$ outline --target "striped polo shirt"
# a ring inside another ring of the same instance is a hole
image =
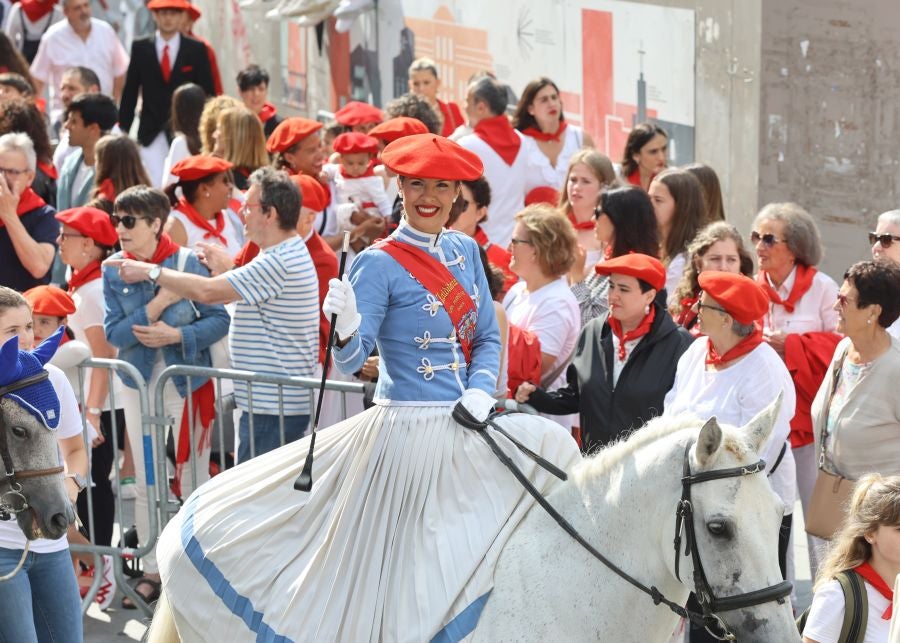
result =
[[[227,279],[240,296],[229,332],[229,344],[234,368],[266,373],[309,377],[315,375],[318,355],[318,318],[319,314],[318,281],[313,262],[303,240],[297,235],[272,247],[265,249],[250,263],[227,273]],[[254,383],[252,387],[253,413],[279,415],[279,395],[277,385]],[[310,414],[309,389],[284,387],[283,392],[284,415]],[[244,382],[235,381],[235,397],[238,408],[249,411],[248,385]]]

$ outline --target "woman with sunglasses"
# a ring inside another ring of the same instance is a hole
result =
[[[118,358],[135,366],[144,378],[148,390],[154,390],[162,369],[175,364],[211,366],[209,347],[227,334],[230,321],[229,315],[222,305],[193,304],[154,284],[159,271],[151,271],[149,282],[127,283],[120,276],[118,267],[111,262],[103,267],[103,292],[105,303],[104,328],[108,342],[119,349]],[[110,259],[135,259],[204,276],[210,275],[193,252],[179,248],[163,230],[170,211],[170,201],[162,191],[137,185],[117,196],[111,221],[116,227],[122,250]],[[167,382],[164,390],[165,414],[175,418],[174,433],[176,452],[175,493],[186,499],[193,489],[194,472],[198,485],[208,479],[210,444],[208,437],[214,413],[214,392],[211,380],[195,377],[190,380],[191,391],[185,377],[177,376]],[[122,394],[127,431],[135,454],[136,477],[145,480],[145,458],[139,447],[143,443],[139,384],[122,370],[117,373],[125,387]],[[159,597],[159,577],[155,556],[153,552],[142,559],[145,576],[134,589],[151,601]],[[135,520],[141,544],[147,544],[149,525],[146,485],[140,484],[135,503]],[[196,451],[196,472],[181,469],[190,459],[190,451]],[[188,416],[188,404],[200,421]],[[150,461],[159,452],[154,445]],[[128,600],[123,607],[134,608]]]
[[[900,210],[892,210],[881,214],[878,218],[876,230],[869,233],[869,240],[874,260],[885,259],[900,264]],[[900,338],[900,319],[888,328],[888,332],[895,337]]]
[[[763,319],[763,338],[784,360],[793,377],[797,396],[796,411],[791,423],[791,441],[796,463],[796,475],[800,498],[805,510],[811,496],[816,476],[816,460],[813,442],[813,429],[809,411],[811,403],[825,374],[828,362],[840,337],[834,333],[838,322],[838,314],[833,305],[839,288],[832,279],[815,268],[823,256],[822,243],[818,229],[811,215],[796,203],[771,203],[762,208],[754,220],[750,240],[755,247],[759,268],[756,278],[769,298],[769,307]],[[809,536],[809,551],[811,567],[816,567],[815,544]]]
[[[788,579],[789,548],[795,493],[795,466],[788,439],[795,403],[794,385],[783,362],[774,350],[763,341],[762,334],[756,325],[768,309],[768,298],[760,286],[749,277],[731,272],[707,270],[698,275],[699,295],[693,306],[697,314],[699,330],[706,336],[693,342],[678,361],[674,384],[665,397],[665,415],[690,413],[702,418],[715,417],[720,421],[735,426],[744,426],[779,395],[783,396],[776,423],[760,455],[767,465],[767,474],[773,489],[784,503],[785,510],[778,539],[779,564],[783,578]],[[703,628],[691,624],[690,643],[716,641]],[[688,608],[699,609],[692,594]]]

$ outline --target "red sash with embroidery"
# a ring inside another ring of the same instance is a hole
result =
[[[477,313],[475,305],[471,298],[448,269],[429,254],[410,245],[389,239],[378,243],[374,246],[390,255],[426,289],[439,300],[448,314],[454,326],[467,363],[470,363],[477,319]]]

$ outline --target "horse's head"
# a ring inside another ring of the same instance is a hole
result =
[[[782,641],[799,640],[788,599],[772,600],[782,579],[778,561],[779,531],[785,508],[770,486],[764,470],[754,466],[760,459],[759,454],[769,437],[781,404],[781,396],[743,427],[720,426],[714,417],[702,426],[696,442],[687,456],[691,477],[700,478],[688,486],[698,557],[684,556],[684,544],[681,551],[681,578],[700,596],[703,581],[696,572],[694,561],[699,560],[708,586],[716,600],[737,597],[717,610],[717,614],[737,636],[738,641]],[[767,589],[769,600],[755,604],[746,594]],[[715,473],[733,470],[733,475],[718,478]]]

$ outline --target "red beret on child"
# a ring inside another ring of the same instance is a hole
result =
[[[418,119],[404,116],[399,116],[388,120],[376,126],[368,132],[369,136],[377,138],[389,143],[400,138],[416,134],[427,134],[429,131],[426,125]]]
[[[632,252],[628,254],[602,261],[595,266],[596,274],[620,274],[634,277],[647,283],[656,290],[660,290],[665,287],[666,277],[666,270],[662,263],[656,258],[643,254]]]
[[[56,286],[46,285],[41,285],[25,291],[23,295],[31,306],[34,314],[58,317],[64,317],[75,312],[76,308],[74,301],[66,292]]]
[[[234,167],[231,162],[220,158],[207,155],[195,155],[184,159],[175,164],[169,171],[183,181],[192,181],[199,180],[211,175],[224,172]]]
[[[481,159],[474,153],[444,137],[429,133],[413,135],[398,139],[386,146],[382,152],[381,161],[393,172],[401,176],[432,179],[473,181],[483,175],[484,168]]]
[[[526,194],[524,203],[526,206],[545,203],[555,206],[559,203],[559,192],[555,189],[549,186],[541,186],[533,189]]]
[[[334,114],[334,118],[339,124],[350,127],[360,125],[371,123],[381,123],[384,119],[384,115],[381,110],[367,103],[356,101],[350,101]]]
[[[330,200],[330,196],[327,188],[317,179],[311,176],[302,174],[289,177],[299,188],[302,195],[302,207],[311,209],[316,212],[321,212],[326,208]]]
[[[108,213],[98,208],[90,207],[78,207],[61,211],[55,214],[56,219],[103,246],[112,247],[118,242],[118,235],[115,228],[112,224]]]
[[[767,312],[769,304],[769,299],[762,287],[753,280],[741,274],[716,271],[703,271],[698,277],[700,288],[725,309],[725,311],[741,324],[749,324],[759,321]]]
[[[337,136],[332,143],[332,147],[334,151],[340,154],[349,154],[360,153],[377,154],[379,149],[378,140],[368,135],[358,132],[346,132]]]
[[[322,123],[312,120],[300,117],[290,117],[283,120],[273,131],[267,141],[267,151],[272,154],[286,151],[323,127]]]

